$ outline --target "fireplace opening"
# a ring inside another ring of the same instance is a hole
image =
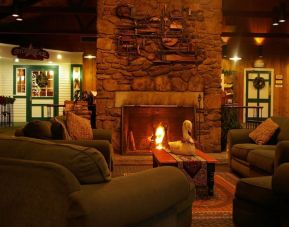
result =
[[[122,129],[121,134],[122,150],[122,154],[149,154],[154,149],[164,149],[169,147],[168,142],[180,140],[182,139],[182,125],[185,120],[190,120],[193,125],[192,137],[196,140],[196,111],[195,107],[191,106],[157,105],[144,105],[138,106],[132,105],[122,106]]]

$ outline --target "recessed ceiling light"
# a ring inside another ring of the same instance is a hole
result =
[[[19,17],[19,14],[17,13],[13,13],[12,16],[15,17]]]
[[[19,21],[23,21],[23,18],[21,17],[17,17],[16,20]]]
[[[84,58],[89,59],[93,59],[97,57],[95,55],[87,54],[89,55],[84,55]]]
[[[58,60],[62,59],[62,55],[61,54],[57,54],[57,59],[60,59]]]
[[[15,58],[14,61],[15,62],[19,62],[19,58]]]
[[[242,59],[242,58],[236,55],[235,56],[228,58],[233,61],[238,61]]]

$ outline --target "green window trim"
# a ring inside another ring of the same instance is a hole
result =
[[[79,68],[79,84],[80,92],[79,94],[81,98],[82,92],[82,88],[83,72],[83,68],[82,64],[71,64],[70,78],[71,82],[71,100],[74,100],[74,85],[75,87],[74,81],[75,77],[74,79],[74,68]]]

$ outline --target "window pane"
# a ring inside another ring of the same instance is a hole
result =
[[[17,68],[16,71],[16,93],[17,95],[21,94],[25,94],[26,92],[26,69],[24,68]]]
[[[54,71],[50,70],[45,70],[41,71],[33,71],[32,74],[32,96],[35,97],[43,97],[54,96],[54,92],[53,88],[54,82]]]

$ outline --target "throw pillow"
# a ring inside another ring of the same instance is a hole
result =
[[[93,138],[93,133],[90,122],[89,120],[81,117],[71,112],[68,112],[67,115],[66,120],[66,124],[68,132],[71,138],[76,140],[80,140],[85,139],[92,140]]]
[[[256,144],[260,144],[261,145],[265,144],[270,140],[274,133],[279,127],[279,125],[274,122],[271,118],[268,118],[268,119],[261,123],[256,129],[252,131],[249,135],[250,138],[255,141]]]
[[[23,132],[24,136],[29,137],[41,139],[50,139],[52,138],[51,127],[51,122],[48,121],[34,120],[25,125],[23,129]]]

